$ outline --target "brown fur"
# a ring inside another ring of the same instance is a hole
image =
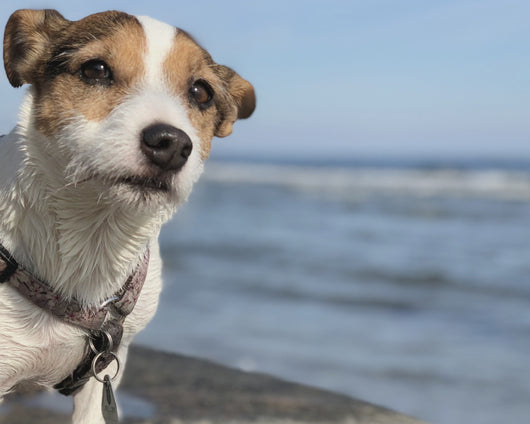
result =
[[[165,71],[165,76],[173,93],[185,100],[188,100],[188,92],[192,83],[200,79],[205,80],[211,84],[215,91],[214,85],[215,83],[210,67],[213,63],[213,61],[208,53],[199,46],[184,32],[178,31],[172,48],[169,53],[163,66]],[[204,160],[209,154],[211,143],[211,139],[214,134],[214,124],[217,112],[215,105],[204,110],[200,110],[195,104],[188,111],[188,116],[193,125],[197,130],[202,141],[201,150],[201,156]]]
[[[14,87],[27,83],[34,85],[36,99],[35,121],[38,130],[48,136],[55,135],[66,122],[80,114],[88,120],[100,121],[110,113],[141,79],[144,72],[143,56],[145,52],[146,44],[141,25],[136,18],[121,12],[105,12],[89,16],[79,21],[68,21],[54,10],[19,10],[12,15],[6,27],[4,42],[4,61],[9,80]],[[255,96],[252,86],[231,69],[215,63],[209,54],[186,33],[178,30],[173,47],[164,64],[166,78],[175,95],[189,102],[189,118],[203,141],[201,156],[205,159],[209,154],[212,136],[225,137],[231,133],[233,124],[237,119],[249,117],[255,107]],[[114,83],[110,86],[90,86],[80,79],[80,66],[91,58],[106,61],[113,73]],[[192,83],[200,79],[207,81],[215,93],[212,107],[202,110],[190,101],[188,93]]]
[[[5,63],[13,85],[19,82],[34,84],[36,99],[35,121],[37,129],[47,136],[54,135],[69,119],[81,114],[88,120],[101,121],[115,108],[143,74],[143,56],[145,49],[145,41],[140,23],[133,17],[120,12],[92,15],[80,21],[70,22],[58,14],[47,11],[29,11],[23,10],[15,13],[6,27],[6,35],[4,49],[9,58]],[[80,67],[85,61],[98,58],[104,61],[112,68],[115,83],[109,87],[96,87],[87,85],[80,79]],[[16,49],[14,40],[20,40],[26,37],[26,42],[34,46],[39,55],[29,53],[24,58],[11,57]],[[12,29],[19,19],[30,20],[25,25],[27,33],[15,33]]]
[[[179,30],[173,47],[168,56],[164,65],[166,72],[166,77],[175,93],[186,99],[190,84],[200,79],[207,81],[211,86],[214,92],[214,104],[210,108],[203,110],[191,107],[189,117],[194,127],[198,129],[201,139],[207,141],[206,145],[202,146],[202,156],[204,160],[208,156],[211,145],[212,136],[224,137],[232,133],[232,126],[236,119],[249,117],[255,107],[255,97],[253,88],[249,83],[228,67],[216,64],[207,51],[197,44],[186,32]]]

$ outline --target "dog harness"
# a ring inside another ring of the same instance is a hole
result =
[[[123,334],[123,324],[126,317],[131,313],[135,306],[146,278],[149,261],[149,248],[145,250],[143,257],[133,273],[128,278],[120,290],[112,297],[99,306],[83,306],[75,299],[65,299],[55,292],[51,286],[33,275],[21,266],[0,243],[0,284],[7,283],[32,303],[66,323],[79,327],[87,331],[87,343],[83,359],[73,373],[53,387],[65,395],[72,395],[82,388],[91,377],[104,370],[113,360],[117,360],[116,352]]]

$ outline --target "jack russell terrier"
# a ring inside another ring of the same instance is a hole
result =
[[[73,423],[118,422],[107,416],[114,407],[109,381],[118,385],[130,342],[155,314],[161,287],[161,264],[157,239],[161,227],[185,200],[201,173],[214,137],[228,136],[236,119],[250,117],[255,107],[254,87],[231,69],[219,64],[185,32],[147,17],[135,17],[115,10],[92,15],[78,21],[68,21],[55,10],[18,10],[10,17],[5,30],[3,57],[8,80],[15,87],[30,83],[15,129],[0,139],[0,398],[22,386],[53,387],[65,394],[74,394]]]

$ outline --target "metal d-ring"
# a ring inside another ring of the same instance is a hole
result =
[[[96,355],[92,361],[91,367],[92,373],[94,377],[98,382],[103,383],[104,383],[104,379],[98,377],[96,369],[97,362],[101,359],[103,355],[109,355],[113,357],[111,361],[115,360],[117,364],[117,369],[115,375],[112,377],[109,376],[111,383],[115,380],[119,373],[120,369],[120,362],[118,357],[117,354],[111,351],[107,351],[109,352],[101,352]],[[106,365],[108,366],[110,363]]]
[[[88,337],[88,340],[89,346],[94,354],[96,354],[96,355],[101,353],[108,352],[110,353],[113,349],[113,340],[111,335],[106,331],[101,331],[101,335],[102,334],[107,337],[108,345],[106,350],[102,352],[97,349],[94,344],[94,341],[92,337]]]

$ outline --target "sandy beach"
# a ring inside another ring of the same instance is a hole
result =
[[[156,351],[134,345],[131,350],[124,377],[116,397],[130,399],[126,403],[135,407],[122,404],[121,422],[125,424],[211,424],[217,423],[232,424],[262,423],[279,424],[326,423],[357,424],[419,424],[423,422],[383,408],[344,396],[285,381],[263,374],[243,372],[200,359]],[[61,424],[70,422],[68,412],[65,407],[52,406],[53,400],[66,406],[68,400],[55,396],[46,402],[35,404],[30,396],[17,396],[6,400],[0,412],[0,424]]]

